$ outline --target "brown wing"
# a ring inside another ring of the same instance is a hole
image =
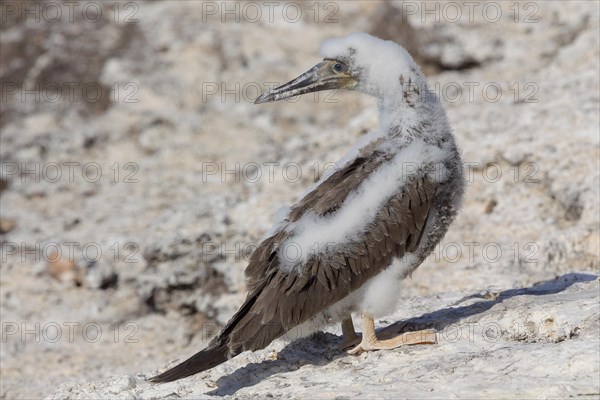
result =
[[[216,342],[227,345],[232,355],[247,350],[257,350],[265,347],[273,340],[327,308],[359,288],[369,279],[389,266],[394,258],[417,249],[427,219],[435,191],[435,186],[426,176],[410,181],[382,207],[362,238],[350,245],[321,254],[308,260],[304,266],[304,274],[282,271],[278,266],[278,245],[287,237],[287,233],[281,232],[265,240],[252,256],[249,267],[251,274],[262,273],[262,276],[251,275],[252,288],[245,303],[228,324]],[[343,198],[365,178],[354,177],[354,172],[341,172],[349,182],[344,196],[332,197],[328,208],[315,195],[309,194],[299,203],[322,205],[322,210],[337,209],[341,203],[334,203],[334,199]],[[342,179],[334,176],[328,179]]]
[[[323,216],[336,210],[342,205],[348,194],[358,187],[369,175],[383,163],[389,159],[378,152],[374,152],[370,156],[356,158],[352,163],[338,170],[292,207],[288,217],[290,222],[296,221],[308,211]]]
[[[308,260],[301,276],[294,271],[287,273],[278,268],[278,246],[289,235],[284,230],[262,242],[252,255],[247,272],[250,279],[250,291],[245,302],[219,335],[207,347],[181,363],[150,380],[156,382],[173,381],[209,369],[246,350],[256,350],[264,348],[272,341],[348,295],[391,264],[392,258],[417,249],[423,232],[436,189],[429,179],[422,177],[409,182],[382,207],[362,238],[348,246],[323,253]],[[339,208],[350,192],[363,182],[369,172],[378,167],[383,161],[382,157],[370,159],[358,159],[350,165],[334,174],[292,208],[290,220],[295,221],[308,210],[324,215]]]
[[[355,189],[377,168],[387,159],[377,152],[373,152],[370,156],[357,158],[351,163],[335,172],[305,196],[296,204],[291,209],[287,218],[286,222],[295,222],[308,212],[323,216],[337,210],[343,203],[348,195]],[[277,252],[279,245],[289,237],[289,233],[284,230],[262,241],[250,258],[249,264],[245,272],[247,279],[247,285],[250,292],[261,284],[262,280],[268,275],[268,271],[278,268]]]

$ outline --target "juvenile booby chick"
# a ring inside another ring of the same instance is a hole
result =
[[[211,368],[245,351],[263,349],[275,339],[298,327],[318,326],[320,321],[341,321],[346,342],[356,344],[350,353],[391,348],[406,344],[435,343],[435,333],[431,330],[406,333],[389,340],[377,340],[373,319],[393,312],[399,298],[401,280],[414,271],[443,237],[459,209],[464,189],[462,163],[444,110],[437,97],[429,90],[425,79],[418,66],[405,49],[390,41],[385,41],[363,33],[354,33],[344,37],[325,41],[320,48],[324,60],[292,81],[258,97],[254,103],[271,102],[306,93],[330,89],[356,90],[379,99],[380,126],[338,162],[338,168],[326,176],[294,205],[253,253],[246,271],[249,292],[245,301],[221,332],[207,347],[175,367],[150,379],[154,382],[174,381]],[[357,345],[351,317],[352,312],[362,316],[362,338]]]

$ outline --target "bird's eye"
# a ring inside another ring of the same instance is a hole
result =
[[[343,69],[344,69],[342,64],[340,63],[335,63],[333,67],[334,71],[339,73],[343,71]]]

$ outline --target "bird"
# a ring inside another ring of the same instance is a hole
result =
[[[257,97],[254,104],[277,101],[312,92],[339,89],[352,90],[378,98],[379,126],[364,136],[293,205],[287,209],[252,253],[245,271],[248,293],[242,305],[207,347],[170,369],[148,380],[158,383],[174,381],[212,368],[246,351],[258,351],[294,329],[303,333],[314,331],[320,324],[333,321],[341,323],[343,338],[342,348],[355,355],[370,351],[387,350],[409,344],[436,344],[436,332],[432,329],[404,333],[389,339],[378,339],[373,320],[394,313],[400,299],[401,282],[419,266],[442,239],[460,209],[465,188],[460,152],[441,100],[429,89],[426,79],[417,63],[401,45],[361,32],[354,32],[345,36],[327,39],[321,44],[320,51],[323,60],[294,79]],[[356,335],[352,314],[359,316],[362,322],[362,336]]]

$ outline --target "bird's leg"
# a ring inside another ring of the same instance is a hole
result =
[[[340,350],[345,350],[352,347],[356,346],[360,341],[360,337],[356,334],[352,319],[349,314],[342,322],[343,343],[339,346]]]
[[[347,353],[354,355],[359,355],[364,351],[391,349],[404,345],[417,344],[433,344],[437,343],[435,330],[429,329],[413,332],[404,333],[390,339],[382,340],[377,339],[375,332],[375,327],[373,318],[371,316],[363,315],[362,320],[362,329],[363,329],[361,342]]]

